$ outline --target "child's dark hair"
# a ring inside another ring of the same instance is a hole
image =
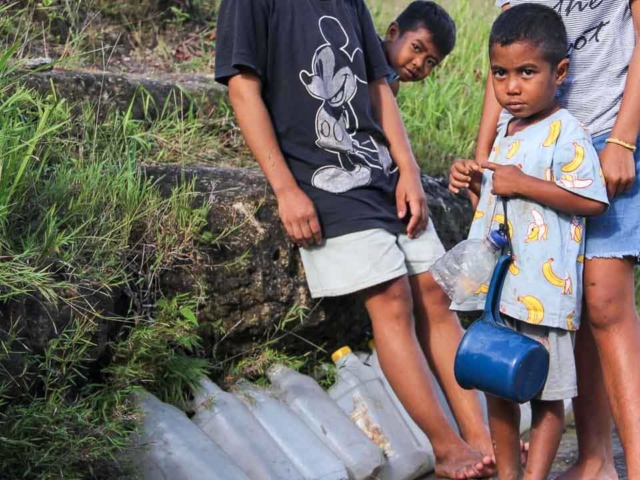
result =
[[[409,4],[403,12],[397,17],[396,22],[398,24],[400,36],[407,31],[413,31],[421,27],[423,27],[431,33],[431,40],[442,56],[448,55],[454,49],[456,38],[456,27],[453,20],[444,8],[431,1],[421,0],[417,0]]]
[[[551,63],[554,67],[567,56],[568,45],[566,29],[561,17],[551,8],[537,4],[521,4],[505,10],[495,21],[490,34],[489,45],[490,50],[496,43],[505,46],[520,42],[529,42],[542,49],[545,59]]]

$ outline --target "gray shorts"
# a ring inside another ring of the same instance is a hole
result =
[[[359,291],[405,275],[415,275],[426,272],[435,261],[444,254],[445,250],[436,232],[431,220],[427,228],[418,238],[410,239],[404,234],[393,234],[383,229],[374,229],[357,232],[325,240],[323,245],[300,249],[307,281],[312,297],[339,296]]]
[[[578,395],[575,359],[574,352],[575,332],[562,329],[531,324],[502,315],[504,322],[515,330],[543,344],[549,352],[550,356],[549,372],[543,391],[534,399],[548,401],[569,399]]]

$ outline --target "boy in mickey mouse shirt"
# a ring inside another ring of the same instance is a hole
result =
[[[389,68],[364,0],[223,0],[219,13],[216,70],[216,79],[229,86],[229,96],[244,137],[269,182],[278,201],[280,217],[291,240],[300,247],[307,280],[313,297],[361,293],[372,322],[377,352],[387,378],[405,407],[431,440],[436,458],[436,474],[449,478],[473,478],[491,475],[494,471],[492,446],[476,394],[459,389],[453,376],[453,356],[462,333],[458,322],[451,322],[445,307],[436,311],[430,299],[443,294],[426,271],[444,250],[429,219],[419,169],[413,156],[393,94],[386,80]],[[418,336],[449,399],[463,438],[458,436],[446,419],[435,394],[429,370]],[[412,321],[415,309],[418,325]]]

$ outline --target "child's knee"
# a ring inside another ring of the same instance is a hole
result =
[[[404,326],[413,326],[413,300],[411,294],[411,290],[405,276],[372,288],[365,292],[365,304],[370,317],[375,326],[380,325],[382,321],[386,327],[392,324],[401,324]]]
[[[404,306],[412,304],[411,290],[405,277],[400,277],[370,288],[365,293],[367,302],[372,301],[377,302],[383,302],[389,306],[393,305]]]
[[[445,305],[448,309],[451,302],[448,296],[436,281],[430,273],[426,272],[416,276],[412,283],[412,287],[419,289],[419,293],[425,301],[431,304],[438,304]]]
[[[607,329],[623,320],[625,316],[625,303],[629,302],[620,290],[609,286],[604,281],[585,286],[585,297],[586,317],[593,328],[598,329]]]
[[[559,417],[564,418],[564,400],[553,400],[549,401],[532,399],[531,404],[532,415],[545,415],[550,414]]]

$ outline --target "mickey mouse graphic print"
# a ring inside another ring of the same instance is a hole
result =
[[[406,225],[396,217],[395,194],[398,172],[389,152],[387,139],[373,114],[368,85],[373,81],[386,78],[388,66],[369,13],[363,0],[223,0],[219,11],[216,68],[216,80],[226,84],[230,77],[246,70],[256,74],[262,82],[262,96],[269,112],[281,149],[296,180],[313,201],[319,216],[324,236],[328,238],[380,227],[394,234],[405,233]]]
[[[373,136],[362,135],[358,130],[359,119],[351,104],[359,88],[366,88],[367,82],[357,77],[351,68],[357,56],[362,55],[362,50],[358,48],[350,52],[350,39],[337,18],[329,16],[324,16],[319,19],[319,29],[325,42],[315,52],[312,63],[312,72],[302,71],[299,76],[307,88],[310,95],[322,101],[316,116],[316,145],[338,156],[339,166],[323,166],[314,173],[312,183],[315,187],[330,192],[339,193],[370,184],[372,176],[372,169],[380,169],[387,177],[394,167],[386,145],[378,144]]]

